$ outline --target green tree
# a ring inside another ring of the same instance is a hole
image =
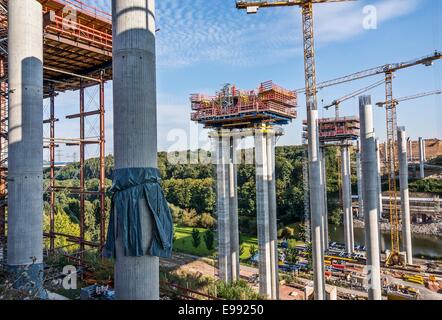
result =
[[[207,249],[210,251],[214,249],[214,242],[215,238],[214,233],[212,229],[210,229],[206,231],[204,235],[204,241]]]
[[[198,248],[200,246],[201,242],[201,237],[200,233],[198,229],[194,228],[192,231],[192,244],[194,248]]]

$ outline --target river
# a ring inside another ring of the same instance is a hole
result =
[[[442,237],[430,236],[426,235],[414,234],[412,236],[413,251],[413,255],[416,257],[423,256],[421,255],[432,257],[442,257]],[[344,235],[343,226],[329,225],[330,240],[335,242],[344,243]],[[354,229],[355,243],[357,245],[365,245],[365,229],[356,228]],[[390,238],[390,233],[387,231],[383,231],[381,235],[381,250],[389,249],[391,241]]]

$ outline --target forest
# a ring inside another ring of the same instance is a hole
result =
[[[183,227],[187,227],[211,229],[215,226],[216,219],[215,166],[210,164],[170,164],[166,152],[159,152],[158,157],[158,166],[162,179],[162,186],[176,225]],[[304,220],[304,195],[302,170],[304,151],[303,146],[282,146],[276,148],[276,189],[278,220],[279,230]],[[253,165],[245,164],[238,166],[238,205],[239,225],[241,233],[252,236],[256,235],[255,170]],[[57,232],[75,235],[79,233],[79,197],[67,191],[56,192],[55,228]],[[328,147],[326,154],[327,185],[329,222],[333,224],[340,224],[342,220],[342,213],[339,207],[339,150],[335,147]],[[87,196],[85,206],[86,238],[92,241],[98,240],[99,234],[99,202],[97,196]],[[71,163],[56,171],[56,186],[73,187],[79,186],[79,163]],[[99,184],[98,176],[99,168],[99,160],[94,158],[86,160],[85,166],[86,184],[87,190],[94,191],[98,190]],[[429,192],[440,192],[441,186],[438,180],[411,181],[410,191]],[[109,190],[112,183],[113,158],[110,154],[105,160],[106,171],[106,210],[109,211],[111,195]],[[357,185],[355,167],[355,153],[352,149],[352,184],[353,194],[357,194]],[[45,232],[49,231],[49,192],[44,195],[45,205]],[[66,240],[58,238],[55,247],[62,247],[67,245]],[[49,169],[45,169],[45,187],[49,187]],[[191,156],[189,151],[186,156]]]

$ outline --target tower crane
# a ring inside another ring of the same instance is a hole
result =
[[[421,93],[413,95],[400,98],[396,99],[395,98],[393,102],[396,107],[400,102],[418,99],[424,97],[433,95],[437,95],[442,94],[442,90],[440,89],[438,90],[431,91],[429,92]],[[384,107],[386,104],[386,102],[379,102],[375,104],[379,107]]]
[[[396,133],[397,123],[396,107],[393,96],[393,78],[396,71],[419,65],[432,66],[435,61],[442,58],[442,53],[439,51],[434,51],[433,54],[404,62],[388,64],[365,70],[335,79],[322,82],[316,85],[316,90],[373,76],[383,74],[385,78],[385,95],[386,97],[384,105],[386,109],[387,139],[386,156],[387,154],[387,168],[389,183],[389,206],[391,230],[391,253],[387,260],[387,265],[401,264],[399,236],[399,221],[396,179],[397,163],[394,148],[397,138],[397,131]],[[307,92],[307,88],[295,90],[298,93]]]
[[[381,80],[366,87],[353,92],[346,95],[340,98],[335,100],[328,105],[324,106],[325,109],[328,110],[332,107],[335,107],[335,115],[336,119],[339,118],[339,114],[340,104],[345,101],[355,97],[359,95],[377,87],[386,82],[384,81],[386,80]]]
[[[236,1],[236,9],[245,10],[250,14],[256,14],[260,8],[299,6],[302,12],[302,23],[304,54],[305,86],[306,102],[308,118],[317,117],[317,104],[316,71],[315,57],[314,38],[313,4],[322,3],[352,1],[356,0],[294,0],[242,1]],[[323,276],[323,256],[322,239],[312,238],[313,242],[313,265],[315,277],[315,291],[316,299],[321,300],[325,299],[325,284]],[[319,151],[319,137],[313,133],[318,131],[314,126],[314,121],[309,121],[309,165],[311,171],[320,171],[320,164],[316,156]],[[320,201],[311,201],[311,211],[312,217],[319,218],[322,222],[322,211]],[[317,178],[312,179],[313,183],[309,186],[316,191],[320,192],[321,184]]]

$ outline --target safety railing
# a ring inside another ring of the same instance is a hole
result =
[[[77,0],[51,0],[53,1],[73,8],[82,12],[83,13],[98,19],[104,20],[107,22],[111,23],[112,19],[112,17],[110,13],[104,11],[90,5],[89,5]]]
[[[78,23],[74,21],[69,20],[59,16],[55,16],[54,21],[46,28],[47,32],[72,37],[104,49],[111,51],[112,49],[112,35],[108,34]]]

